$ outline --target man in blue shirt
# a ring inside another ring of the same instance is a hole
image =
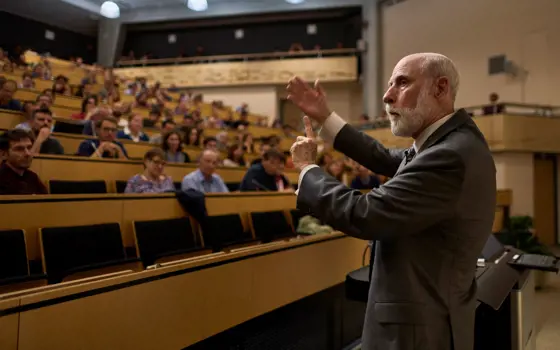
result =
[[[127,159],[128,155],[122,143],[116,141],[117,127],[117,121],[112,117],[103,117],[95,122],[96,132],[99,138],[84,140],[80,145],[77,154],[79,156],[98,158]]]
[[[205,193],[225,193],[229,192],[228,188],[220,176],[214,173],[219,163],[219,157],[218,153],[210,149],[206,149],[202,153],[199,160],[199,168],[196,170],[186,175],[183,179],[181,188],[183,192],[189,189],[193,189]]]
[[[7,80],[1,81],[0,79],[0,109],[3,109],[15,111],[22,111],[22,106],[19,100],[13,99],[14,94],[17,90],[17,83],[13,80]]]

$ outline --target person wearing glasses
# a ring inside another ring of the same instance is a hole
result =
[[[107,116],[104,116],[95,122],[95,125],[97,138],[85,140],[79,145],[77,155],[86,157],[97,158],[124,159],[128,159],[128,155],[122,143],[116,140],[116,135],[118,130],[117,126],[117,122],[115,118]]]
[[[148,151],[144,156],[144,171],[141,173],[134,176],[129,180],[125,189],[125,193],[159,193],[176,191],[171,177],[164,174],[165,160],[165,153],[159,148],[155,148]]]

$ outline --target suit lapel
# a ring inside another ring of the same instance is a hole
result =
[[[450,119],[442,125],[433,133],[427,139],[419,150],[418,153],[430,147],[436,143],[445,136],[459,127],[472,118],[468,114],[465,109],[460,109],[456,111]]]

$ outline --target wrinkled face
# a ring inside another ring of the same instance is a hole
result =
[[[30,139],[26,138],[19,141],[11,142],[10,143],[9,149],[6,153],[6,162],[15,168],[23,170],[28,169],[31,165],[33,157],[31,150],[33,143]]]
[[[421,132],[425,120],[430,117],[434,109],[434,105],[435,101],[431,95],[432,81],[422,71],[421,63],[423,59],[406,57],[397,64],[389,81],[389,86],[383,98],[385,105],[391,124],[391,129],[394,135],[406,137],[414,137]]]
[[[208,152],[208,151],[203,153],[200,159],[199,164],[199,168],[202,173],[206,176],[211,176],[215,171],[218,165],[218,154],[214,152]]]
[[[165,164],[164,160],[157,156],[150,160],[146,160],[144,163],[146,169],[152,176],[156,178],[162,175],[164,171]]]
[[[44,113],[36,113],[32,122],[32,128],[36,133],[40,131],[40,129],[44,128],[45,127],[50,129],[52,127],[52,123],[53,119],[51,115]]]

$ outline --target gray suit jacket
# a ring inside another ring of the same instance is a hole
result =
[[[491,231],[495,211],[496,191],[495,168],[492,156],[483,136],[465,110],[459,110],[427,139],[414,159],[405,165],[404,150],[389,150],[373,139],[348,125],[344,126],[336,136],[334,143],[335,148],[376,173],[393,178],[379,188],[364,194],[346,187],[319,168],[308,170],[301,182],[298,197],[298,208],[314,214],[334,228],[355,237],[367,240],[377,240],[375,260],[362,340],[364,350],[472,350],[474,345],[474,327],[476,292],[475,269],[477,259]]]

